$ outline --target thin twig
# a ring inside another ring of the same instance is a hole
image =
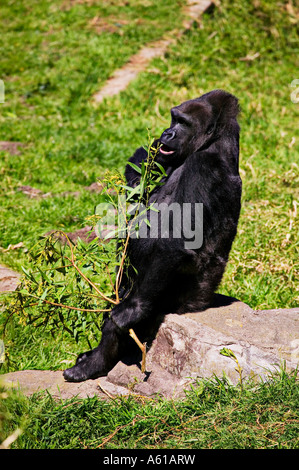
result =
[[[102,298],[108,302],[115,304],[119,303],[117,302],[112,299],[111,299],[101,292],[90,279],[88,279],[75,263],[75,259],[72,245],[70,240],[66,233],[58,230],[55,233],[57,232],[62,234],[66,239],[71,251],[71,259],[67,256],[64,257],[69,260],[73,266],[78,272],[95,290]]]
[[[69,267],[70,267],[73,265],[71,264],[67,265],[63,265],[58,267],[53,268],[53,267],[45,269],[43,269],[43,273],[44,272],[55,270],[62,269]],[[37,274],[41,271],[32,271],[32,274]]]
[[[73,267],[77,270],[80,275],[88,282],[101,297],[108,302],[112,303],[116,305],[119,302],[117,302],[112,299],[111,299],[101,292],[90,279],[88,279],[75,263],[71,261],[69,257],[66,256],[66,260],[67,259],[72,262]]]
[[[22,430],[18,428],[9,436],[1,443],[0,448],[1,449],[8,449],[13,442],[22,434]]]
[[[102,447],[106,444],[117,434],[119,430],[131,425],[134,425],[135,423],[135,419],[133,419],[133,421],[124,425],[116,427],[116,428],[107,438],[106,437],[98,447],[97,445],[97,448],[101,448]]]
[[[119,289],[123,273],[123,267],[126,255],[129,239],[129,233],[128,233],[125,244],[123,252],[122,257],[118,271],[116,278],[115,288],[116,296],[117,303],[119,303]]]
[[[67,309],[82,311],[89,312],[106,312],[111,310],[109,309],[88,309],[70,306],[63,304],[57,303],[44,299],[40,300],[41,301],[51,305]],[[27,306],[24,306],[24,308],[27,308],[39,305],[40,302],[36,302]],[[31,296],[37,298],[39,297],[31,294],[26,294],[24,295]]]
[[[115,400],[115,397],[108,392],[108,391],[104,389],[100,383],[99,381],[97,384],[101,391],[105,394],[110,398],[114,400]]]
[[[146,343],[141,343],[133,329],[132,328],[129,330],[129,334],[140,348],[142,352],[142,359],[141,368],[141,372],[144,373],[146,369]]]

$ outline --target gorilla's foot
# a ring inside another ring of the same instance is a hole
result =
[[[111,321],[107,321],[103,328],[103,332],[102,339],[99,346],[92,350],[81,354],[78,357],[75,366],[65,370],[63,373],[65,380],[71,382],[79,382],[104,376],[114,367],[120,358],[121,352],[122,350],[121,343],[123,343],[122,339],[116,329],[115,325]]]
[[[104,360],[103,356],[100,351],[96,349],[82,354],[77,359],[76,365],[64,371],[63,375],[66,381],[73,382],[79,382],[84,381],[90,379],[94,379],[103,376],[107,375],[117,362],[117,358],[111,358],[111,360]]]

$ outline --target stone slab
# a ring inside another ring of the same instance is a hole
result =
[[[242,379],[253,377],[256,381],[267,378],[284,362],[287,370],[293,370],[299,366],[299,308],[255,311],[245,304],[233,298],[217,295],[211,308],[201,312],[182,315],[170,314],[166,316],[147,355],[146,372],[141,372],[138,358],[130,358],[130,362],[120,361],[105,377],[80,383],[71,383],[65,382],[61,371],[23,371],[7,374],[2,377],[5,382],[13,386],[19,386],[28,395],[40,390],[47,389],[54,397],[64,399],[76,396],[80,398],[95,396],[106,398],[122,395],[136,394],[148,397],[159,395],[168,398],[185,397],[185,392],[199,377],[211,378],[214,374],[221,378],[223,374],[234,384],[238,384],[240,376],[236,369],[236,363],[232,358],[221,355],[220,351],[224,348],[232,349],[242,369]]]
[[[239,341],[244,341],[264,350],[275,354],[284,360],[290,361],[299,359],[299,308],[287,309],[278,309],[257,311],[253,310],[247,305],[241,302],[236,299],[219,295],[217,296],[219,304],[223,303],[217,307],[213,307],[202,312],[192,313],[185,314],[185,317],[193,320],[202,325],[212,328],[213,330],[222,334],[232,336]]]
[[[63,377],[62,371],[34,370],[25,370],[5,374],[0,377],[0,382],[4,383],[6,387],[12,387],[16,389],[20,389],[25,395],[29,396],[37,392],[47,390],[54,398],[69,399],[74,397],[83,398],[90,398],[96,396],[103,398],[109,397],[109,392],[105,393],[105,388],[100,388],[98,384],[98,380],[89,380],[79,383],[74,383],[66,382]],[[117,395],[129,394],[128,390],[121,387],[109,384],[108,389],[109,387],[110,394]]]
[[[0,265],[0,292],[14,291],[17,287],[19,283],[20,279],[20,274],[2,265]]]

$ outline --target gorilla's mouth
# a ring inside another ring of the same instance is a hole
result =
[[[176,152],[172,149],[165,144],[161,142],[160,152],[165,155],[170,155]]]

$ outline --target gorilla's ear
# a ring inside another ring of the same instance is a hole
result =
[[[213,116],[215,120],[215,126],[220,126],[224,125],[231,119],[236,119],[240,111],[239,103],[237,98],[231,94],[222,90],[214,90],[207,95],[208,102],[211,104],[213,111]]]

